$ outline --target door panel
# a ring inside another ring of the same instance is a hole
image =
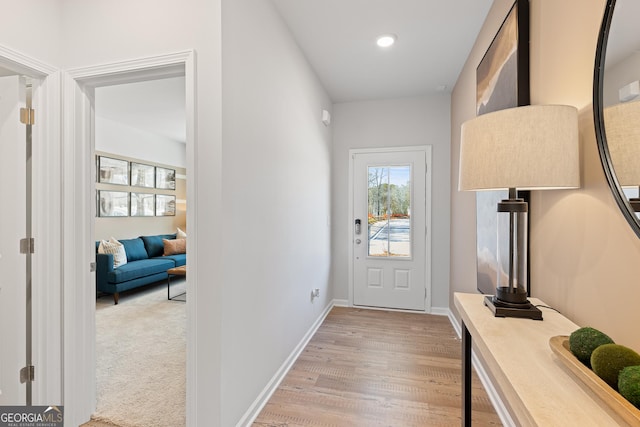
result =
[[[20,123],[20,108],[25,106],[25,85],[19,76],[0,77],[0,197],[2,201],[0,212],[0,275],[0,405],[25,405],[25,385],[20,383],[19,373],[26,360],[26,295],[25,291],[26,275],[26,256],[20,253],[20,240],[26,236],[26,187],[25,183],[26,169],[26,135],[25,126]]]
[[[405,151],[353,154],[353,224],[360,222],[360,234],[354,225],[353,244],[354,305],[415,310],[425,310],[426,295],[426,152],[417,151]]]

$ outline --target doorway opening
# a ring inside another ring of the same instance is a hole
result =
[[[93,132],[95,144],[97,206],[94,221],[94,239],[99,253],[113,244],[122,243],[127,263],[121,258],[111,271],[110,259],[100,254],[96,255],[97,298],[96,303],[96,376],[97,393],[95,418],[119,425],[131,421],[171,426],[186,425],[186,276],[167,276],[176,266],[186,270],[187,198],[185,92],[185,75],[100,86],[94,89],[94,123]],[[122,405],[122,402],[140,402],[134,406]],[[174,296],[170,300],[168,294],[169,283]],[[144,253],[139,252],[135,248],[144,249]]]
[[[96,258],[95,223],[97,208],[95,129],[96,123],[95,108],[96,90],[103,87],[184,76],[186,135],[186,177],[196,176],[195,163],[195,51],[185,51],[176,53],[109,64],[69,70],[65,88],[65,106],[69,119],[64,123],[72,136],[65,141],[64,160],[69,167],[64,170],[66,194],[64,205],[68,213],[64,219],[65,234],[63,243],[68,250],[65,257],[64,268],[68,278],[65,282],[65,307],[78,307],[78,310],[65,310],[65,360],[65,401],[74,402],[72,417],[79,424],[85,423],[96,410],[96,285],[95,262]],[[194,328],[195,318],[188,314],[194,309],[197,291],[197,269],[195,262],[190,268],[190,278],[186,282],[187,297],[186,302],[169,301],[185,307],[186,315],[186,378],[193,378],[195,370],[194,356],[195,338],[188,332]],[[197,200],[193,197],[196,183],[190,181],[186,191],[189,207],[186,213],[189,234],[195,238],[186,240],[186,252],[194,255],[197,227],[195,215]],[[138,369],[138,374],[154,374],[143,366]],[[179,209],[178,197],[170,209]],[[163,161],[161,167],[172,165]],[[82,349],[82,354],[76,354],[76,349]],[[126,307],[122,302],[117,307]],[[144,201],[139,206],[146,207]]]

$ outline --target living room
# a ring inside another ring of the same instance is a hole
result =
[[[185,276],[169,275],[176,265],[186,269],[184,239],[182,245],[173,244],[186,237],[187,199],[185,88],[185,76],[180,76],[122,84],[102,86],[95,89],[96,212],[94,233],[98,254],[102,245],[113,246],[123,244],[124,258],[110,266],[111,260],[96,254],[96,358],[97,398],[94,419],[105,419],[120,423],[132,418],[141,421],[153,414],[184,425],[185,398],[186,308]],[[146,380],[131,384],[129,373],[141,364],[158,365],[158,374]],[[149,258],[176,259],[173,264],[152,271]],[[114,278],[117,283],[109,284],[109,273],[122,270],[123,261],[130,270]],[[145,404],[123,410],[122,400],[133,402],[144,400]],[[140,264],[139,273],[135,274],[134,264]],[[142,246],[147,257],[139,251]]]

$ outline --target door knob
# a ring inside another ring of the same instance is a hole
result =
[[[361,239],[356,239],[355,242],[357,244],[361,244]]]

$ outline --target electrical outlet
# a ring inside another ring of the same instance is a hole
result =
[[[313,290],[313,296],[315,297],[319,297],[320,295],[320,290],[317,288]]]

